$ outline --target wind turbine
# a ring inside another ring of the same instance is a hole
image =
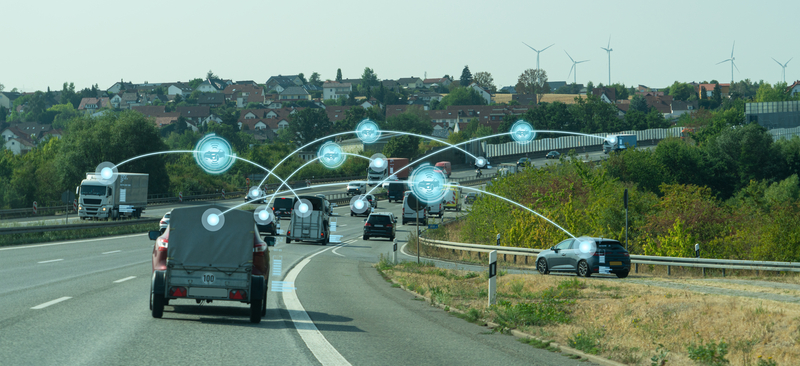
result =
[[[573,63],[573,64],[568,75],[572,75],[573,68],[575,71],[574,76],[574,80],[573,84],[576,84],[577,74],[577,64],[589,61],[589,60],[576,61],[565,51],[565,52]]]
[[[609,75],[608,84],[606,85],[611,85],[611,76],[610,57],[610,52],[614,50],[610,48],[610,38],[609,36],[608,46],[605,48],[601,47],[601,49],[605,50],[608,54],[608,59]]]
[[[537,50],[532,47],[528,45],[524,42],[521,42],[533,50],[537,53],[537,61],[536,68],[539,69],[540,69],[539,60],[539,54],[549,48],[553,46],[555,44],[552,44],[549,46],[541,50]]]
[[[731,63],[731,76],[732,74],[731,80],[732,84],[734,79],[733,74],[733,70],[735,66],[737,71],[739,71],[737,66],[735,64],[735,57],[733,56],[735,44],[735,40],[732,47],[731,57],[730,58],[720,62],[716,65],[726,62],[730,61]]]
[[[787,65],[793,58],[792,58],[784,64],[782,64],[776,60],[777,59],[772,58],[775,62],[779,64],[782,68],[783,81],[784,83],[786,82],[785,77],[785,69]]]

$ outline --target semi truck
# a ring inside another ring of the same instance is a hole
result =
[[[98,173],[90,172],[76,189],[76,195],[78,199],[78,213],[81,220],[92,219],[116,220],[124,217],[139,218],[147,207],[148,185],[149,174],[136,173],[119,173],[116,179],[110,184],[101,183]]]
[[[378,171],[374,171],[369,165],[367,168],[367,181],[368,185],[373,186],[379,184],[387,178],[387,170]]]
[[[390,176],[394,176],[399,180],[407,180],[409,175],[409,169],[404,169],[409,164],[409,160],[406,158],[387,158],[388,164],[388,173]]]
[[[627,148],[635,148],[637,145],[637,136],[633,134],[626,134],[622,135],[618,135],[610,136],[606,138],[603,143],[603,152],[606,154],[612,152],[624,150]]]

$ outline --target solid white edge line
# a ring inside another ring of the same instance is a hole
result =
[[[50,263],[54,262],[63,261],[63,259],[56,259],[52,260],[49,260],[37,262],[39,264]]]
[[[345,246],[350,244],[348,243],[344,243],[342,244],[341,244],[334,249],[333,248],[332,253],[342,257],[345,257],[345,255],[340,254],[335,251]]]
[[[109,254],[121,252],[121,250],[114,250],[116,251],[111,251],[102,253],[100,254],[106,255],[104,254]]]
[[[128,277],[114,281],[112,282],[115,283],[119,283],[130,280],[136,278],[136,276],[130,276]]]
[[[147,235],[146,233],[142,234],[137,234],[122,236],[115,236],[107,237],[92,239],[80,240],[59,242],[53,243],[44,243],[35,245],[21,246],[14,246],[10,247],[0,248],[0,251],[22,249],[35,248],[53,246],[57,245],[72,244],[87,242],[106,240],[113,239],[118,239],[132,237]]]
[[[63,297],[56,299],[33,307],[30,309],[37,310],[42,309],[55,304],[66,300],[71,299],[71,297]]]
[[[298,298],[295,291],[289,292],[282,292],[283,297],[286,308],[291,317],[296,329],[308,348],[322,365],[351,365],[327,340],[321,333],[310,318]],[[284,282],[295,283],[297,277],[302,270],[310,261],[313,257],[326,251],[334,249],[336,247],[331,247],[320,251],[304,259],[295,267],[290,271],[284,279]]]

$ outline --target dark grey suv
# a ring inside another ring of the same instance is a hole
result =
[[[552,271],[575,272],[578,276],[587,277],[594,273],[603,274],[614,274],[621,279],[628,276],[631,264],[629,253],[618,240],[590,237],[581,237],[576,239],[572,238],[563,241],[551,248],[540,252],[537,259],[537,270],[542,274],[547,274]]]
[[[382,237],[389,238],[389,240],[394,240],[396,231],[396,223],[397,221],[393,214],[389,212],[381,212],[379,213],[371,213],[367,219],[364,226],[363,237],[364,240],[368,240],[372,237]]]

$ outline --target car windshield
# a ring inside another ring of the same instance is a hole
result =
[[[273,207],[278,208],[289,208],[293,207],[293,203],[292,199],[286,198],[280,198],[276,199],[273,205]]]
[[[105,195],[106,190],[106,186],[86,185],[82,185],[81,188],[81,192],[80,190],[81,195],[94,195],[101,196]]]

